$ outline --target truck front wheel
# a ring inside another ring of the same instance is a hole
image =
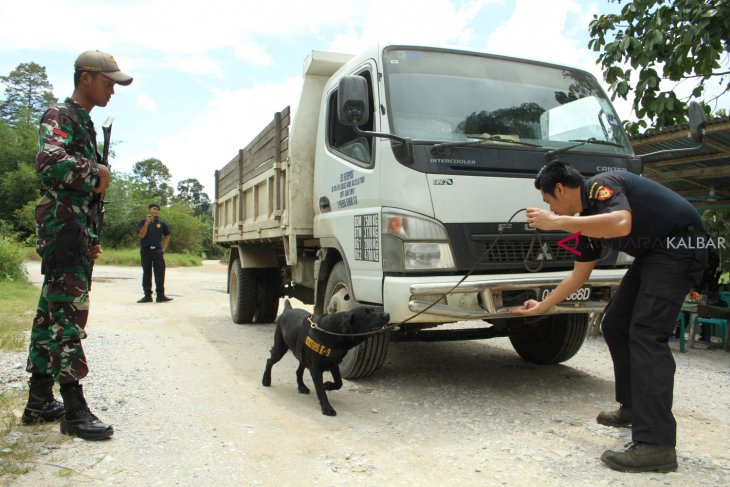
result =
[[[355,379],[369,376],[382,367],[387,354],[390,337],[389,332],[384,332],[370,337],[349,351],[339,366],[342,377],[346,379]],[[348,311],[355,307],[356,303],[352,295],[348,277],[344,263],[339,261],[333,268],[328,279],[325,293],[324,308],[328,314],[337,312]]]
[[[539,364],[555,364],[566,361],[574,356],[582,346],[588,331],[588,315],[582,314],[567,314],[563,315],[553,315],[533,324],[523,323],[515,333],[510,334],[509,338],[514,348],[521,357],[527,361]]]

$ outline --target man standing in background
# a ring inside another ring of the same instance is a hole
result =
[[[156,288],[156,302],[168,302],[173,299],[166,296],[164,290],[165,271],[166,267],[164,255],[170,241],[170,232],[166,223],[159,218],[160,205],[152,202],[148,207],[149,215],[137,224],[137,231],[141,240],[140,245],[141,261],[143,272],[142,282],[144,295],[137,303],[145,303],[152,302],[152,272],[154,271],[155,284]]]

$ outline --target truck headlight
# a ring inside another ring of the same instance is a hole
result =
[[[441,223],[416,214],[401,212],[387,212],[383,211],[382,217],[383,271],[390,272],[421,271],[438,269],[443,270],[453,270],[455,266],[452,252],[447,232]]]

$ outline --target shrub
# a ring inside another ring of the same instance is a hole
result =
[[[25,280],[27,277],[23,264],[24,260],[24,253],[21,247],[11,239],[4,236],[0,236],[0,280],[9,281]]]

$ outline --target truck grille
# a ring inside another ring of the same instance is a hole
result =
[[[517,239],[510,240],[504,239],[500,239],[483,260],[483,262],[496,262],[505,263],[509,262],[518,263],[522,263],[526,259],[534,260],[542,258],[539,242],[535,241],[531,248],[531,240]],[[548,261],[573,261],[573,254],[567,250],[558,246],[555,241],[547,241],[543,238],[542,245],[546,252]],[[485,242],[481,242],[474,249],[481,253],[475,257],[478,257],[492,244],[494,240],[490,240]]]
[[[491,223],[473,224],[445,224],[454,249],[456,262],[460,272],[475,267],[480,271],[524,272],[525,268],[525,260],[528,259],[528,264],[532,269],[541,263],[544,270],[560,270],[572,268],[575,255],[568,250],[558,246],[557,242],[567,235],[563,232],[540,232],[542,247],[546,247],[547,259],[543,261],[540,251],[540,245],[536,240],[530,249],[535,232],[531,230],[516,228],[510,229],[497,239],[499,232],[498,224]],[[496,239],[497,241],[487,256],[483,255]]]

